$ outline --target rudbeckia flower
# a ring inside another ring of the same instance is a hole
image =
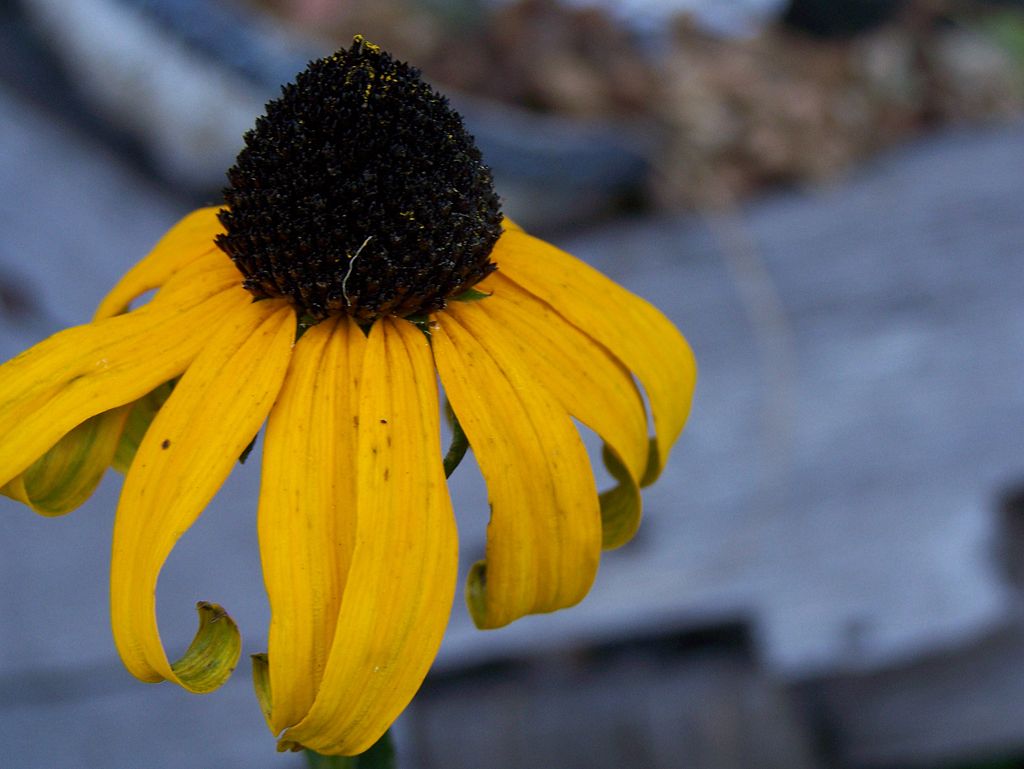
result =
[[[472,567],[465,595],[473,619],[480,628],[497,628],[527,614],[549,612],[579,603],[592,584],[602,549],[623,545],[640,524],[640,487],[655,480],[686,419],[695,378],[694,358],[682,336],[659,311],[576,259],[502,219],[490,174],[456,112],[409,67],[358,37],[351,48],[310,64],[255,123],[229,176],[225,207],[199,210],[178,223],[102,302],[92,322],[57,333],[0,367],[0,487],[43,514],[63,513],[85,500],[110,464],[126,472],[114,527],[111,573],[112,626],[118,651],[130,672],[145,682],[168,680],[202,693],[225,682],[242,648],[237,628],[220,606],[202,603],[198,635],[180,661],[169,662],[158,631],[154,597],[158,575],[175,542],[192,525],[265,423],[258,533],[271,618],[267,653],[253,658],[257,695],[280,748],[306,747],[327,754],[357,754],[375,742],[411,700],[437,653],[456,589],[457,535],[441,456],[439,382],[486,481],[491,506],[485,559]],[[604,439],[604,461],[618,485],[599,494],[574,418]]]

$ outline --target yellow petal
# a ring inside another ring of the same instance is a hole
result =
[[[171,381],[163,383],[127,407],[129,411],[112,460],[112,466],[120,472],[127,473],[142,440],[152,421],[171,393],[175,382]]]
[[[205,668],[183,660],[173,666],[168,663],[157,629],[155,602],[156,579],[170,550],[212,498],[267,415],[282,383],[295,333],[295,312],[280,299],[237,305],[213,324],[216,331],[183,376],[149,428],[127,475],[115,521],[111,573],[111,611],[115,642],[128,670],[144,681],[173,680],[191,691],[207,691],[223,683],[237,659],[237,630],[229,630],[219,616],[209,626],[217,643],[206,646]]]
[[[637,376],[647,393],[654,420],[656,450],[643,480],[644,485],[654,481],[663,468],[671,447],[681,431],[689,414],[696,377],[696,365],[691,349],[681,334],[660,311],[579,260],[547,243],[515,229],[507,229],[495,246],[492,257],[503,274],[555,308],[562,316],[603,345]]]
[[[78,507],[92,494],[113,459],[130,407],[125,406],[105,412],[87,420],[67,434],[23,473],[8,483],[0,492],[26,504],[38,513],[45,515],[62,515]]]
[[[197,259],[176,272],[160,290],[147,308],[158,308],[194,301],[197,297],[237,288],[242,278],[231,262],[219,251]],[[113,459],[113,467],[123,473],[127,472],[142,439],[152,420],[171,392],[175,381],[163,383],[133,403]],[[236,291],[236,296],[245,296]]]
[[[217,250],[197,258],[177,271],[161,286],[147,307],[191,303],[199,298],[231,288],[240,289],[243,280],[242,275],[228,257]]]
[[[347,317],[337,320],[329,320],[308,329],[297,344],[284,384],[269,418],[265,438],[258,524],[263,573],[271,608],[268,655],[270,691],[274,692],[269,722],[275,734],[299,721],[309,711],[318,690],[334,635],[355,536],[356,498],[354,462],[357,455],[355,417],[358,407],[358,386],[366,340],[358,326]]]
[[[157,386],[179,375],[198,353],[213,326],[236,308],[251,303],[250,295],[237,287],[207,297],[200,293],[187,302],[145,309],[61,331],[0,366],[0,486],[21,473],[69,432],[88,418],[138,399]]]
[[[437,385],[427,340],[415,326],[402,320],[385,319],[375,322],[368,340],[359,395],[358,463],[356,468],[358,508],[353,555],[328,663],[315,703],[306,717],[282,735],[279,750],[297,743],[324,754],[356,755],[370,747],[409,703],[434,659],[450,613],[457,571],[457,537],[440,458]]]
[[[269,728],[276,733],[271,719],[272,705],[272,693],[270,688],[269,661],[266,653],[260,653],[251,655],[252,672],[254,688],[258,703]]]
[[[192,212],[171,228],[154,247],[149,254],[125,274],[100,304],[94,316],[94,320],[110,317],[124,312],[132,301],[147,291],[163,285],[173,275],[196,259],[219,249],[213,240],[223,229],[216,217],[219,207],[209,207]]]
[[[515,352],[540,385],[554,395],[564,409],[598,434],[613,451],[615,467],[625,471],[615,475],[620,487],[601,493],[604,548],[618,547],[630,539],[640,525],[641,499],[638,485],[645,471],[649,455],[646,412],[642,398],[629,371],[605,349],[564,319],[548,305],[499,273],[488,278],[483,288],[493,295],[480,305],[482,338]]]
[[[597,571],[602,538],[597,493],[586,452],[566,409],[535,381],[534,376],[503,337],[488,336],[494,325],[487,316],[487,300],[471,304],[454,303],[437,317],[432,333],[435,359],[447,396],[469,440],[487,485],[491,504],[485,566],[480,564],[472,571],[468,589],[473,620],[482,628],[500,627],[526,614],[551,611],[575,604],[585,596]]]

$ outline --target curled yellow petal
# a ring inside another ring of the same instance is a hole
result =
[[[200,693],[212,691],[220,686],[235,667],[241,652],[241,639],[237,626],[224,609],[218,605],[204,601],[198,603],[199,626],[193,640],[183,656],[171,665],[176,678],[192,691]]]
[[[29,506],[38,513],[45,515],[62,515],[78,507],[92,494],[114,457],[130,407],[125,406],[105,412],[85,421],[64,436],[20,475],[9,482],[0,492]]]
[[[606,549],[614,549],[627,543],[636,533],[640,525],[642,504],[638,478],[630,468],[626,466],[614,450],[606,443],[602,451],[602,457],[606,468],[617,482],[616,486],[602,492],[599,496],[602,521],[602,546]]]
[[[605,548],[617,547],[629,540],[638,528],[642,509],[639,482],[645,472],[649,456],[646,413],[643,400],[629,371],[603,347],[566,320],[552,308],[498,272],[484,284],[491,297],[480,305],[482,329],[489,343],[514,351],[540,386],[549,391],[567,411],[601,436],[613,455],[605,463],[613,462],[618,472],[612,472],[619,486],[600,494],[602,517],[605,521],[603,543]]]
[[[162,286],[177,272],[198,258],[218,250],[213,240],[223,229],[216,216],[220,207],[207,207],[190,213],[170,229],[144,258],[126,273],[102,301],[94,316],[94,321],[123,313],[132,301],[147,291]]]
[[[270,685],[269,664],[268,656],[265,652],[251,655],[252,674],[255,694],[262,713],[268,726],[272,732],[276,733],[271,717],[272,709],[272,693]]]
[[[300,744],[323,754],[355,755],[372,746],[410,701],[434,659],[450,613],[457,571],[457,536],[440,457],[439,408],[435,376],[427,340],[416,327],[405,321],[387,318],[374,323],[368,339],[359,394],[355,544],[329,659],[315,702],[304,719],[281,736],[280,749]]]
[[[280,393],[269,418],[265,436],[258,527],[263,572],[271,609],[268,652],[268,691],[274,692],[268,721],[275,734],[301,720],[309,710],[318,691],[332,643],[354,543],[356,520],[356,483],[353,461],[357,455],[355,419],[366,337],[349,317],[325,321],[307,330],[297,344]]]
[[[656,450],[643,479],[644,486],[654,481],[663,468],[671,447],[684,426],[689,413],[697,372],[694,356],[684,337],[659,310],[579,260],[545,242],[518,230],[507,228],[495,247],[492,257],[504,275],[553,307],[570,322],[604,346],[637,376],[647,393],[654,421]]]
[[[470,442],[486,482],[491,503],[491,517],[487,531],[486,566],[478,566],[469,577],[470,609],[475,623],[482,628],[500,627],[526,614],[551,611],[573,605],[585,596],[596,574],[602,539],[597,493],[587,454],[566,409],[541,385],[503,337],[491,336],[495,323],[488,317],[487,301],[470,304],[453,303],[444,313],[438,314],[432,332],[435,360],[448,398]]]
[[[174,667],[168,662],[158,632],[154,597],[159,571],[178,538],[192,525],[224,480],[263,421],[280,389],[290,355],[295,331],[295,312],[280,299],[253,303],[246,294],[218,319],[213,333],[150,425],[128,472],[115,519],[111,571],[111,609],[114,638],[125,666],[142,681],[172,680],[192,691],[208,691],[223,682],[233,666],[225,664],[237,630],[224,623],[215,626],[214,647],[202,657],[210,666],[204,670],[183,661]]]

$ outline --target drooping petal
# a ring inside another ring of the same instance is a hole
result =
[[[216,217],[219,207],[207,207],[190,213],[170,229],[144,258],[125,274],[100,304],[94,316],[94,321],[123,313],[131,302],[148,290],[162,286],[173,275],[196,259],[218,250],[213,240],[223,229]]]
[[[20,475],[10,481],[0,492],[29,506],[37,513],[50,516],[64,514],[76,508],[89,498],[112,462],[130,406],[123,406],[102,413],[87,420],[64,436],[49,450]]]
[[[435,656],[450,613],[457,571],[457,538],[440,458],[438,401],[435,375],[427,340],[416,327],[405,321],[384,318],[373,325],[368,341],[359,396],[359,420],[356,476],[358,508],[353,555],[328,663],[315,703],[306,717],[282,735],[281,749],[300,744],[325,754],[355,755],[371,746],[412,699]]]
[[[111,572],[111,607],[114,638],[125,666],[144,681],[172,680],[192,691],[209,691],[225,680],[237,658],[237,631],[225,632],[226,623],[219,616],[208,624],[215,645],[198,636],[192,647],[205,648],[205,668],[188,659],[169,664],[158,633],[155,602],[157,576],[177,539],[189,528],[218,489],[265,418],[281,385],[291,353],[295,330],[295,312],[281,300],[270,301],[237,303],[218,322],[205,347],[183,376],[147,431],[128,473],[115,519]]]
[[[155,310],[167,305],[171,306],[192,301],[201,296],[207,296],[212,293],[237,288],[241,281],[241,275],[223,253],[215,251],[196,259],[175,272],[161,288],[147,308]],[[174,380],[161,384],[132,404],[113,459],[113,466],[122,473],[126,472],[150,423],[173,389]]]
[[[145,434],[153,420],[173,390],[174,380],[160,385],[127,407],[129,411],[111,463],[114,468],[122,473],[127,473]]]
[[[504,275],[553,307],[565,318],[603,345],[637,376],[646,391],[653,415],[656,450],[643,480],[643,486],[653,482],[663,468],[670,449],[684,426],[689,413],[696,377],[696,364],[690,347],[672,323],[657,309],[579,260],[545,242],[516,229],[507,228],[495,247],[492,257]]]
[[[573,605],[584,597],[596,575],[602,539],[597,493],[586,451],[566,410],[536,379],[504,337],[490,337],[494,325],[487,316],[486,301],[470,304],[455,303],[438,315],[432,332],[435,360],[448,398],[470,442],[488,488],[491,508],[485,560],[473,568],[467,590],[472,618],[482,628],[500,627],[526,614],[551,611]]]
[[[266,430],[258,524],[263,573],[271,608],[268,655],[271,700],[270,723],[275,734],[298,722],[308,712],[317,693],[331,647],[354,542],[356,519],[355,461],[357,456],[355,416],[358,412],[358,388],[366,342],[363,333],[353,321],[346,317],[326,321],[307,330],[298,342],[281,391],[271,413]]]
[[[211,328],[235,308],[251,302],[251,298],[240,286],[224,291],[222,287],[218,294],[196,293],[190,301],[141,310],[59,332],[0,366],[0,486],[21,473],[71,430],[93,416],[138,399],[162,383],[180,374],[203,346]]]
[[[608,460],[624,471],[615,476],[620,486],[601,494],[604,548],[618,547],[628,541],[639,526],[641,511],[639,483],[644,474],[649,456],[646,413],[643,400],[629,371],[603,348],[544,303],[512,281],[499,273],[490,277],[482,288],[493,295],[479,305],[479,311],[487,317],[480,320],[482,333],[489,342],[515,352],[539,384],[555,396],[564,409],[598,434],[612,450],[614,457]]]

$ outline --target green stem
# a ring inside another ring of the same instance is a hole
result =
[[[303,750],[309,769],[395,769],[396,763],[393,745],[390,736],[390,732],[386,732],[379,740],[364,753],[352,757],[340,756],[325,756],[310,750]]]

